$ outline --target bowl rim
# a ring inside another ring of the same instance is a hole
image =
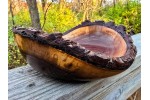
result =
[[[128,34],[126,34],[126,30],[124,26],[122,25],[115,26],[114,22],[109,22],[105,23],[104,21],[94,21],[96,22],[85,21],[79,25],[65,32],[64,32],[63,36],[61,33],[55,34],[50,34],[48,39],[41,38],[39,35],[40,34],[47,34],[42,31],[30,28],[29,29],[16,27],[13,28],[13,33],[18,34],[26,38],[29,38],[38,42],[42,44],[45,44],[50,46],[59,50],[61,50],[68,53],[68,54],[80,59],[83,61],[87,62],[97,67],[102,67],[107,69],[116,70],[124,70],[128,68],[133,62],[135,58],[137,52],[136,49],[135,45],[133,43],[131,36]],[[86,26],[91,26],[94,25],[99,25],[107,27],[112,29],[119,33],[123,38],[125,41],[127,45],[127,50],[124,56],[120,57],[112,57],[112,58],[105,56],[101,56],[103,55],[93,52],[92,52],[83,48],[83,47],[72,41],[63,39],[62,37],[72,31],[78,28]],[[65,48],[62,47],[66,46],[65,47]],[[67,48],[69,49],[64,49]],[[76,54],[75,52],[76,50]]]

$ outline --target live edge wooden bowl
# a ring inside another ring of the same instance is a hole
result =
[[[135,58],[137,52],[130,35],[126,34],[126,30],[124,26],[121,25],[117,26],[112,22],[96,21],[94,22],[86,21],[81,24],[62,34],[58,33],[48,34],[42,31],[31,28],[14,27],[13,30],[16,42],[22,54],[26,59],[27,61],[32,67],[46,75],[60,79],[69,80],[78,80],[82,81],[108,77],[118,74],[122,72],[128,68],[133,62]]]

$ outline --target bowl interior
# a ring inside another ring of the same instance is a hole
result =
[[[82,46],[89,50],[94,51],[92,52],[97,52],[103,55],[111,57],[120,57],[124,55],[127,49],[127,47],[126,43],[120,34],[115,31],[115,30],[108,28],[104,26],[96,25],[92,25],[94,26],[88,26],[79,28],[74,30],[67,34],[62,37],[67,40],[71,40],[76,42],[80,44]]]

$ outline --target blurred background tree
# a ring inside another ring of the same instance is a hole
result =
[[[26,0],[27,1],[27,5],[28,5],[29,13],[30,13],[31,22],[32,22],[32,27],[38,28],[37,29],[41,29],[40,18],[39,18],[39,12],[38,12],[37,3],[36,0]],[[44,11],[44,7],[46,6],[44,5],[45,4],[45,1],[42,0],[42,7]],[[43,3],[44,3],[44,4]]]
[[[9,52],[9,58],[8,56],[9,62],[9,69],[20,66],[25,65],[26,63],[25,59],[22,57],[14,40],[12,31],[12,27],[15,26],[19,26],[30,27],[32,26],[43,30],[49,33],[56,32],[64,32],[73,27],[79,24],[83,21],[87,19],[92,21],[96,20],[113,21],[117,24],[122,24],[126,26],[128,31],[129,30],[134,30],[135,33],[140,33],[141,31],[141,5],[140,0],[9,0],[8,5],[8,9],[9,9],[8,13],[9,17],[8,26]]]

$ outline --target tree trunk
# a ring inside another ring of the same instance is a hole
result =
[[[100,0],[100,7],[102,7],[103,1],[104,0]]]
[[[25,0],[27,1],[28,9],[29,7],[30,16],[32,24],[32,27],[34,27],[38,29],[41,29],[40,18],[39,19],[39,14],[37,6],[36,0]]]
[[[117,0],[113,0],[113,3],[115,9],[116,1]]]
[[[15,24],[14,19],[14,15],[12,7],[12,2],[13,4],[12,0],[10,0],[10,5],[8,6],[10,6],[9,10],[10,8],[10,12],[12,19],[12,23],[14,27]]]
[[[64,8],[65,4],[65,0],[59,0],[59,9],[60,9]]]
[[[45,11],[45,7],[47,0],[41,0],[42,6],[43,13]]]
[[[92,15],[93,8],[93,4],[91,0],[83,0],[83,7],[82,11],[84,11],[83,14],[83,21],[86,20],[90,20],[90,19]]]

